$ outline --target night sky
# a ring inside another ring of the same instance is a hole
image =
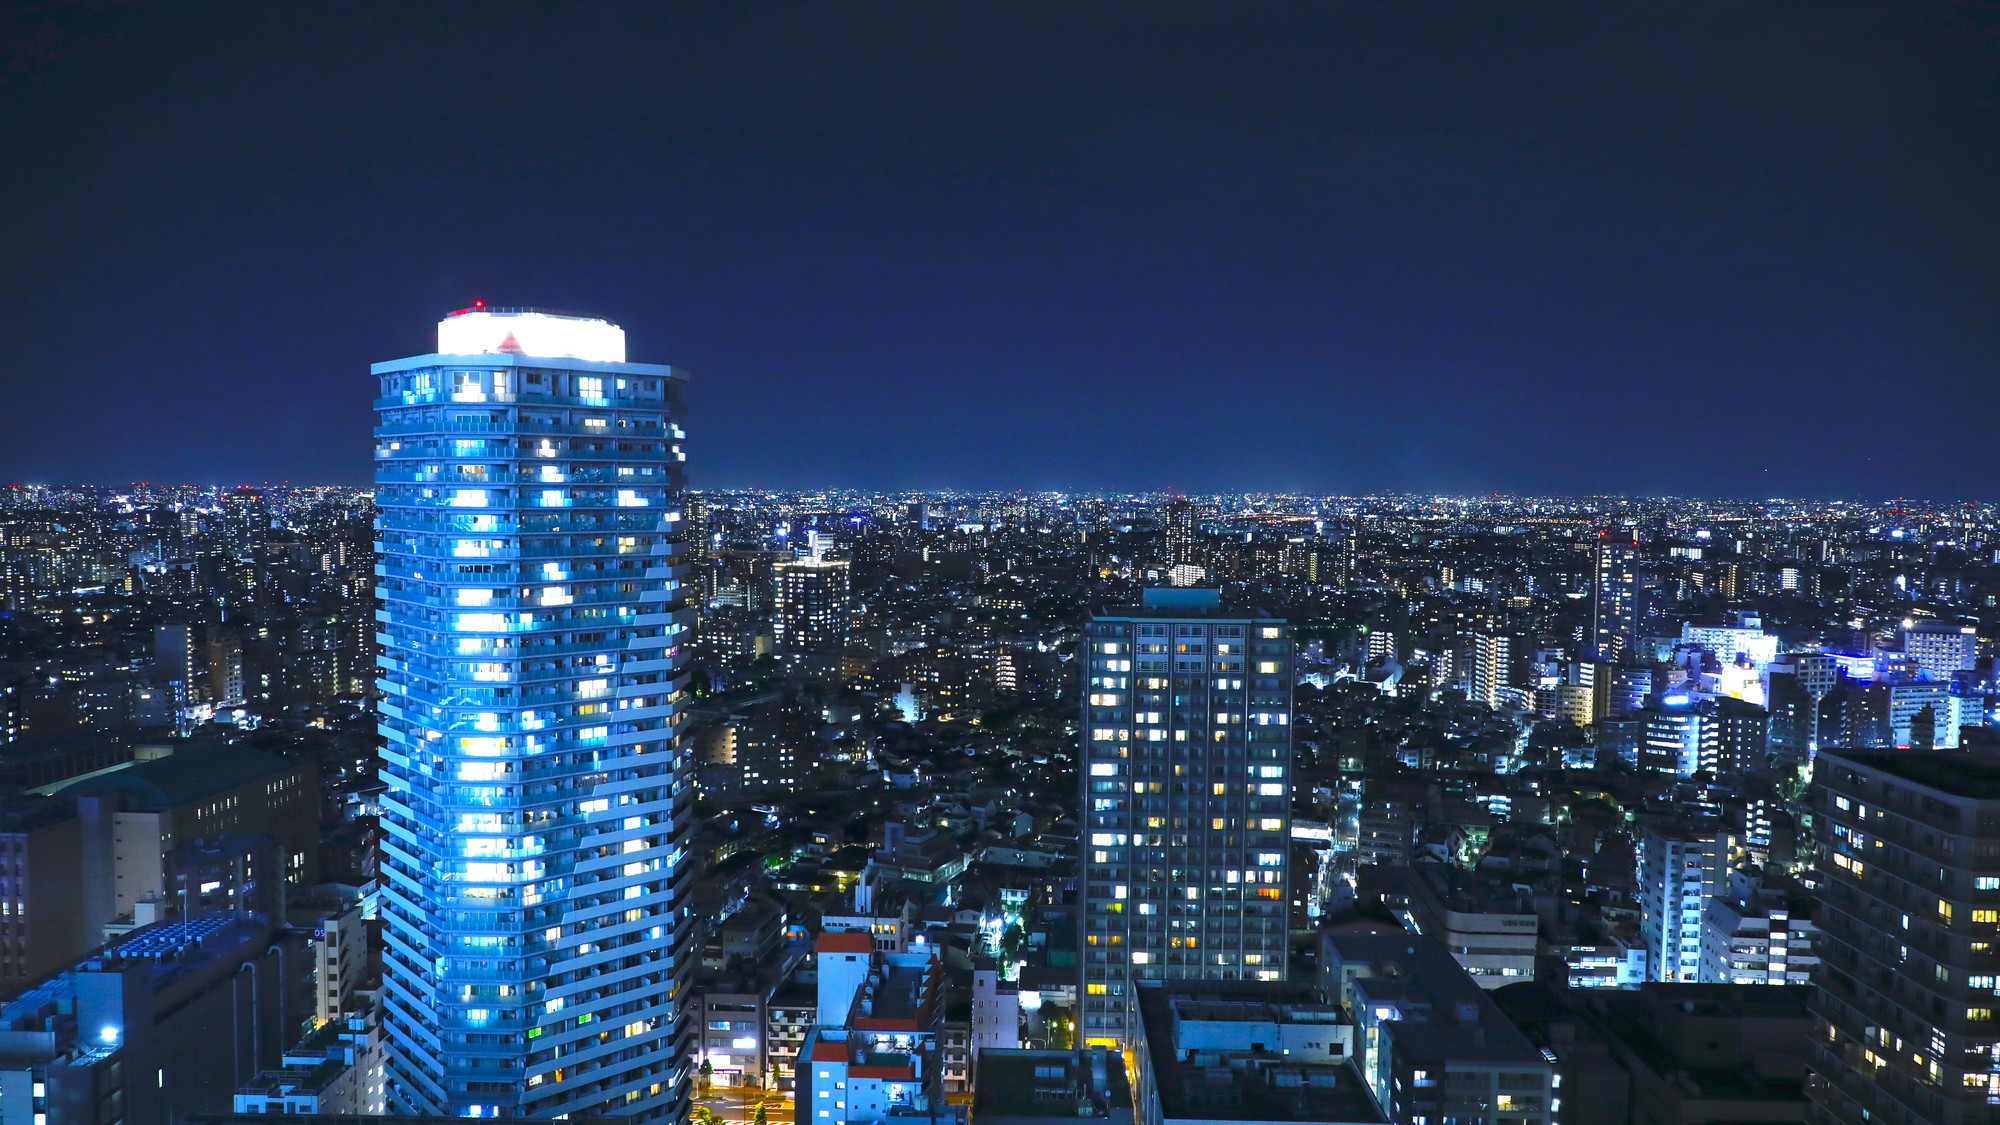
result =
[[[473,299],[590,311],[625,325],[634,357],[690,369],[690,482],[697,486],[1652,492],[1682,495],[1996,498],[2000,484],[2000,7],[1903,4],[1161,4],[667,4],[9,4],[0,20],[1,481],[367,481],[372,361],[433,351],[435,319]]]

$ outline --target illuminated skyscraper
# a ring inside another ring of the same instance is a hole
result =
[[[535,311],[474,308],[439,323],[439,353],[373,365],[380,384],[377,471],[383,805],[380,908],[385,934],[383,1007],[391,1109],[458,1116],[632,1115],[661,1121],[686,1118],[686,836],[692,796],[692,767],[676,741],[685,620],[673,534],[683,487],[678,370],[626,361],[623,329],[601,320]]]
[[[1595,556],[1591,636],[1588,641],[1600,660],[1615,661],[1631,655],[1637,641],[1638,549],[1636,533],[1615,531],[1600,531]]]
[[[1165,561],[1169,566],[1186,565],[1198,565],[1196,541],[1194,504],[1184,497],[1177,496],[1167,502],[1163,510],[1165,549]]]
[[[1086,828],[1082,835],[1083,931],[1080,1041],[1127,1046],[1132,1042],[1136,980],[1283,980],[1287,970],[1292,745],[1293,633],[1284,620],[1222,611],[1214,589],[1147,589],[1143,604],[1093,616],[1086,629],[1086,680],[1080,755]]]
[[[797,558],[774,565],[775,615],[774,630],[777,647],[788,655],[837,652],[845,645],[848,634],[849,562],[825,557],[825,542],[813,531],[806,552]]]

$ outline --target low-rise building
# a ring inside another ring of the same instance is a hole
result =
[[[1539,948],[1540,926],[1531,891],[1523,885],[1480,871],[1468,872],[1446,864],[1421,863],[1411,866],[1402,901],[1390,905],[1409,930],[1435,937],[1482,988],[1495,988],[1533,978]]]
[[[385,1099],[381,1073],[381,1045],[378,1031],[371,1031],[369,1017],[359,1015],[320,1025],[282,1055],[278,1069],[264,1071],[236,1092],[233,1108],[238,1112],[283,1115],[370,1115],[383,1113]]]
[[[313,1009],[306,976],[311,955],[297,936],[254,917],[224,913],[164,923],[130,934],[27,990],[0,1009],[0,1125],[166,1125],[194,1112],[230,1112],[240,1082],[278,1063],[284,1040]]]
[[[1133,1095],[1122,1056],[1101,1047],[1086,1051],[1006,1048],[996,1048],[983,1052],[971,1110],[971,1125],[1036,1125],[1045,1121],[1086,1122],[1095,1125],[1133,1125]]]
[[[696,1040],[697,1064],[707,1081],[718,1087],[754,1087],[764,1084],[767,1074],[768,991],[752,981],[738,983],[712,979],[697,986],[696,1014],[699,1030]]]
[[[1819,962],[1815,949],[1817,930],[1812,921],[1816,903],[1802,888],[1766,884],[1756,871],[1733,871],[1729,891],[1710,900],[1703,919],[1701,980],[1705,983],[1789,985],[1806,985]]]
[[[1323,934],[1321,956],[1325,992],[1338,999],[1357,1029],[1356,1051],[1367,1086],[1391,1122],[1431,1125],[1448,1121],[1484,1121],[1507,1125],[1553,1125],[1558,1107],[1552,1063],[1510,1022],[1489,996],[1438,942],[1421,934]]]
[[[947,1102],[940,1034],[943,970],[933,950],[901,954],[876,953],[871,935],[861,933],[822,933],[815,943],[817,990],[815,1024],[801,1045],[797,1061],[794,1097],[796,1125],[871,1125],[894,1120],[900,1125],[958,1125],[961,1112]]]
[[[1138,1125],[1191,1125],[1215,1122],[1307,1122],[1322,1125],[1372,1125],[1386,1120],[1356,1066],[1356,1030],[1335,1007],[1321,1002],[1311,985],[1293,982],[1147,981],[1138,987],[1139,1034],[1133,1048],[1137,1078],[1133,1097]]]

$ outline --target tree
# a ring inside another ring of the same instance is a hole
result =
[[[700,1063],[699,1072],[702,1087],[705,1092],[711,1089],[714,1069],[711,1061],[705,1058]]]
[[[1011,969],[1012,962],[1016,960],[1026,940],[1026,933],[1018,922],[1008,926],[1001,936],[999,944],[1000,959]]]
[[[1063,1050],[1070,1049],[1073,1044],[1073,1030],[1069,1018],[1058,1016],[1051,1019],[1048,1024],[1050,1043],[1053,1048]]]
[[[761,1101],[757,1105],[754,1117],[753,1125],[769,1125],[768,1118],[767,1102]]]

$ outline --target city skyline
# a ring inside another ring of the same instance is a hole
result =
[[[1993,493],[1978,422],[1996,403],[1996,125],[1985,14],[1841,4],[1798,20],[1774,12],[1537,14],[1338,7],[1275,14],[1201,7],[1009,7],[995,12],[488,8],[474,21],[419,7],[353,15],[131,12],[13,15],[28,64],[0,69],[7,115],[39,175],[10,184],[9,344],[22,372],[9,394],[16,431],[0,479],[223,477],[363,482],[366,414],[352,390],[370,357],[420,349],[410,321],[473,301],[588,308],[626,326],[638,346],[685,362],[703,467],[695,486],[1136,487],[1860,496]],[[1160,454],[1152,436],[1200,425],[1254,436],[1244,452]],[[531,43],[543,66],[535,83],[492,83],[478,64]]]
[[[16,5],[0,13],[0,123],[24,161],[0,214],[10,439],[0,463],[0,1125],[253,1125],[298,1120],[627,1121],[660,1125],[1597,1125],[2000,1121],[2000,479],[1984,424],[2000,403],[2000,9],[1861,3],[1714,9],[1024,0],[1000,6],[493,3],[268,8]]]

